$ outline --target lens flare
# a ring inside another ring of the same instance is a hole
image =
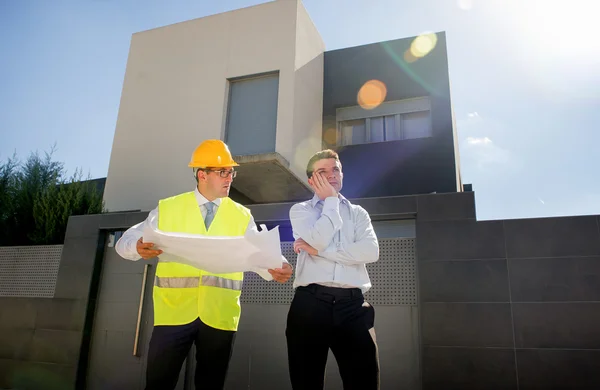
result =
[[[425,56],[431,52],[435,47],[437,43],[437,35],[434,33],[427,33],[417,36],[413,41],[411,45],[410,52],[413,56],[417,58],[421,58]]]
[[[390,57],[397,66],[408,76],[426,90],[432,95],[439,96],[440,92],[426,81],[420,75],[414,71],[407,61],[403,58],[400,52],[396,52],[388,43],[384,42],[381,45],[385,51]]]
[[[378,80],[369,80],[361,87],[358,93],[357,100],[358,104],[363,108],[369,110],[377,107],[384,101],[387,94],[387,89],[384,83]]]
[[[314,137],[309,137],[299,140],[294,143],[294,156],[291,162],[297,169],[304,170],[308,161],[312,155],[322,148],[322,139]]]
[[[327,145],[336,145],[337,143],[337,132],[335,128],[329,128],[325,130],[323,137],[323,139]]]
[[[403,57],[406,62],[408,63],[412,63],[418,60],[418,58],[413,55],[411,51],[412,50],[406,50]]]

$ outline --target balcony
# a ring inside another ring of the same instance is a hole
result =
[[[282,156],[278,153],[266,153],[256,155],[234,156],[235,161],[241,165],[237,167],[238,175],[233,183],[233,188],[252,200],[253,203],[276,203],[284,201],[302,201],[311,198],[313,195],[312,191],[308,185],[290,170],[290,163]]]

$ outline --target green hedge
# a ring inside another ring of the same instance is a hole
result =
[[[26,161],[20,162],[15,155],[0,164],[0,246],[25,245],[39,245],[62,244],[69,216],[73,215],[96,214],[104,211],[102,194],[94,183],[87,180],[82,180],[82,172],[78,168],[72,176],[67,177],[64,164],[53,159],[54,147],[50,152],[45,152],[43,158],[36,152],[30,154]]]

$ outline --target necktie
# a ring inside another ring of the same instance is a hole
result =
[[[209,202],[205,204],[205,205],[207,212],[205,219],[205,223],[206,229],[208,229],[213,220],[214,216],[214,208],[215,204],[213,202]]]

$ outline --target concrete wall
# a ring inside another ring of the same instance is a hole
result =
[[[295,175],[302,180],[307,181],[305,171],[307,162],[314,153],[322,148],[323,77],[324,67],[324,55],[325,45],[305,8],[298,1],[296,31],[296,51],[294,93],[293,130],[288,138],[281,142],[288,141],[287,149],[281,149],[283,156],[289,156],[290,168]]]
[[[243,316],[237,336],[225,390],[252,389],[291,390],[288,367],[287,348],[285,336],[286,321],[289,305],[275,305],[243,304]],[[381,381],[381,389],[419,389],[418,376],[417,346],[413,339],[418,331],[418,311],[416,307],[400,306],[374,305],[377,320],[375,325],[380,359]],[[338,390],[343,388],[336,361],[330,351],[327,364],[325,380],[325,390]]]
[[[156,259],[149,261],[128,261],[121,258],[107,242],[104,253],[93,325],[91,329],[88,370],[87,368],[86,388],[90,390],[119,389],[141,390],[145,381],[148,347],[153,325],[152,289],[156,267]],[[140,300],[143,287],[144,293],[142,320],[140,324],[137,355],[133,356]],[[144,280],[145,265],[149,266]]]
[[[360,199],[356,201],[368,210],[374,220],[383,227],[387,221],[416,217],[416,225],[420,310],[422,388],[499,389],[595,389],[600,388],[600,375],[597,370],[600,359],[600,316],[600,216],[593,216],[497,221],[476,221],[474,193]],[[54,299],[0,298],[0,388],[35,388],[36,384],[43,383],[46,389],[68,389],[81,388],[92,368],[88,369],[94,316],[107,300],[99,295],[106,230],[126,228],[144,219],[147,212],[70,217]],[[251,206],[257,221],[276,224],[285,219],[291,203]],[[275,324],[280,323],[285,309],[276,304],[258,308],[251,303],[245,312],[247,317],[271,315]],[[264,381],[269,369],[272,356],[280,356],[282,352],[267,348],[268,354],[257,354],[255,381]],[[261,329],[254,329],[239,339],[240,354],[252,342],[255,346]],[[390,307],[378,309],[383,317],[407,318]],[[400,336],[394,328],[380,330],[391,340]],[[138,270],[126,276],[139,281]],[[392,344],[386,344],[387,353],[405,353],[390,349]],[[286,361],[273,362],[279,369]],[[114,269],[114,275],[129,273]],[[243,370],[238,363],[235,370]]]
[[[85,314],[85,301],[76,299],[28,298],[0,298],[0,389],[73,389],[82,337],[83,321]]]
[[[131,263],[124,260],[119,264],[104,262],[107,231],[125,229],[145,219],[148,212],[135,212],[80,216],[71,217],[67,228],[54,297],[45,299],[25,298],[0,298],[0,388],[15,389],[81,389],[102,371],[102,367],[88,365],[94,354],[109,356],[113,353],[129,354],[132,320],[129,311],[136,307],[135,299],[139,299],[138,285],[131,287],[135,280],[139,281],[141,263]],[[382,212],[409,215],[415,212],[415,198],[409,197],[395,201],[391,199],[367,204],[368,208],[375,214]],[[288,215],[290,204],[260,206],[253,212],[258,222],[272,222],[280,215]],[[107,325],[104,306],[111,302],[124,311],[116,323]],[[101,290],[103,273],[123,280],[124,286],[108,285],[104,295]],[[143,372],[143,361],[132,357],[122,367],[139,373]],[[94,341],[94,325],[99,325],[101,331]],[[112,371],[114,378],[124,378],[124,372]],[[382,329],[382,333],[395,337],[393,331]],[[146,344],[141,344],[141,352],[143,358]],[[147,329],[144,333],[146,340],[149,334]],[[99,344],[100,350],[91,349]]]
[[[81,388],[85,380],[87,359],[89,350],[90,333],[97,296],[97,288],[99,281],[99,266],[102,262],[105,235],[103,229],[112,227],[114,222],[119,226],[129,226],[140,221],[146,216],[142,213],[135,214],[103,215],[94,215],[71,217],[67,229],[53,298],[0,298],[0,388],[27,390],[31,389],[58,390]]]
[[[404,54],[409,48],[414,38],[408,38],[325,52],[325,65],[323,122],[324,140],[327,147],[336,147],[332,135],[336,128],[336,109],[357,106],[357,94],[363,84],[373,78],[382,81],[387,87],[386,102],[428,96],[431,102],[431,109],[433,137],[347,146],[338,149],[344,168],[345,177],[344,192],[347,197],[373,197],[424,194],[434,192],[456,192],[459,188],[458,171],[456,163],[458,151],[455,147],[456,134],[453,127],[445,33],[437,33],[437,45],[429,54],[413,63],[407,63],[404,59]]]
[[[299,156],[302,161],[308,150],[317,151],[313,139],[320,129],[313,124],[320,120],[321,112],[315,101],[319,101],[322,91],[319,80],[322,76],[322,42],[300,3],[295,1],[277,1],[159,28],[134,34],[132,38],[106,184],[104,198],[108,211],[149,210],[155,207],[158,199],[192,189],[195,181],[187,164],[195,147],[204,139],[223,137],[227,107],[228,79],[279,70],[279,79],[276,150],[291,163],[293,172],[299,172],[295,164],[295,143],[308,139],[307,150]],[[310,103],[304,111],[303,104]]]
[[[600,389],[600,374],[597,369],[600,361],[600,236],[599,227],[600,217],[594,216],[477,222],[473,217],[459,217],[443,220],[417,220],[423,354],[423,389],[457,388],[464,389]],[[452,213],[451,204],[439,203],[441,213]]]

